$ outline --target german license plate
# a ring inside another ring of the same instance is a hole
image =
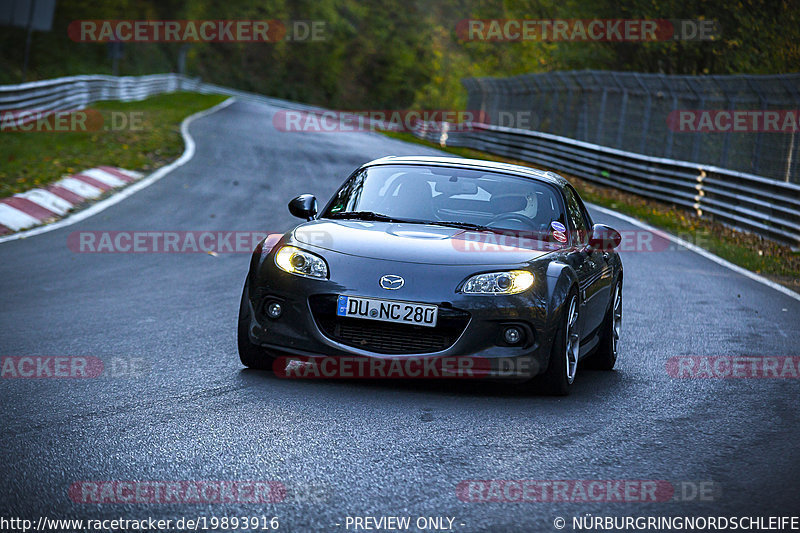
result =
[[[337,315],[339,316],[413,325],[436,327],[439,306],[407,302],[339,295],[337,305]]]

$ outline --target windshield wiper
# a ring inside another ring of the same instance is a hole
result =
[[[407,223],[431,225],[439,225],[484,231],[491,231],[496,232],[498,228],[493,228],[477,224],[455,221],[432,221],[405,219],[392,217],[384,214],[367,211],[354,211],[350,212],[341,212],[329,214],[326,218],[337,219],[352,219],[370,221],[392,222],[397,223]]]
[[[435,225],[440,225],[456,227],[460,228],[477,230],[482,231],[497,231],[497,228],[492,228],[487,226],[476,224],[464,222],[454,221],[437,221],[429,223]]]
[[[408,222],[417,222],[409,220],[396,218],[384,214],[367,211],[355,211],[351,212],[344,212],[334,213],[327,215],[327,218],[336,219],[352,219],[370,221],[393,222],[397,223]]]

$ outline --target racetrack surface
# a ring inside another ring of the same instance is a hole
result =
[[[433,154],[437,151],[368,133],[281,133],[272,128],[273,107],[241,101],[191,124],[198,151],[192,160],[156,183],[89,219],[34,237],[0,244],[0,356],[69,355],[145,359],[151,372],[139,378],[0,379],[3,472],[0,496],[1,516],[112,518],[248,515],[279,516],[282,531],[344,530],[344,517],[370,515],[455,516],[458,531],[554,531],[553,518],[582,515],[781,515],[800,509],[800,423],[797,379],[672,379],[664,368],[669,357],[687,355],[800,356],[800,302],[685,250],[622,254],[625,270],[623,342],[616,372],[579,371],[572,396],[557,398],[509,391],[506,386],[469,382],[360,382],[285,380],[240,367],[235,342],[236,313],[250,254],[79,254],[67,248],[67,235],[78,230],[243,230],[283,232],[298,222],[287,211],[286,202],[299,193],[315,193],[323,204],[356,165],[384,155]],[[713,501],[637,503],[464,503],[455,496],[458,482],[472,479],[714,481],[718,489]],[[277,480],[288,486],[292,497],[280,504],[82,504],[71,501],[67,491],[74,482],[96,480]],[[622,230],[635,228],[613,217],[593,212],[594,219]]]

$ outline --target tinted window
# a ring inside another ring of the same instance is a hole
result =
[[[426,223],[450,221],[482,225],[500,229],[548,232],[552,221],[567,222],[557,189],[552,185],[534,180],[497,173],[448,167],[402,166],[373,166],[362,170],[350,178],[336,194],[323,214],[322,218],[334,218],[346,213],[363,211],[377,213],[398,219]]]

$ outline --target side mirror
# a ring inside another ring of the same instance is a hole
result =
[[[589,242],[589,246],[600,251],[610,251],[618,247],[622,240],[620,233],[614,229],[606,225],[600,224],[595,224],[592,229],[592,233]]]
[[[317,199],[312,194],[303,194],[291,200],[288,205],[289,210],[292,215],[296,217],[305,219],[309,221],[313,219],[316,216],[318,209]]]

